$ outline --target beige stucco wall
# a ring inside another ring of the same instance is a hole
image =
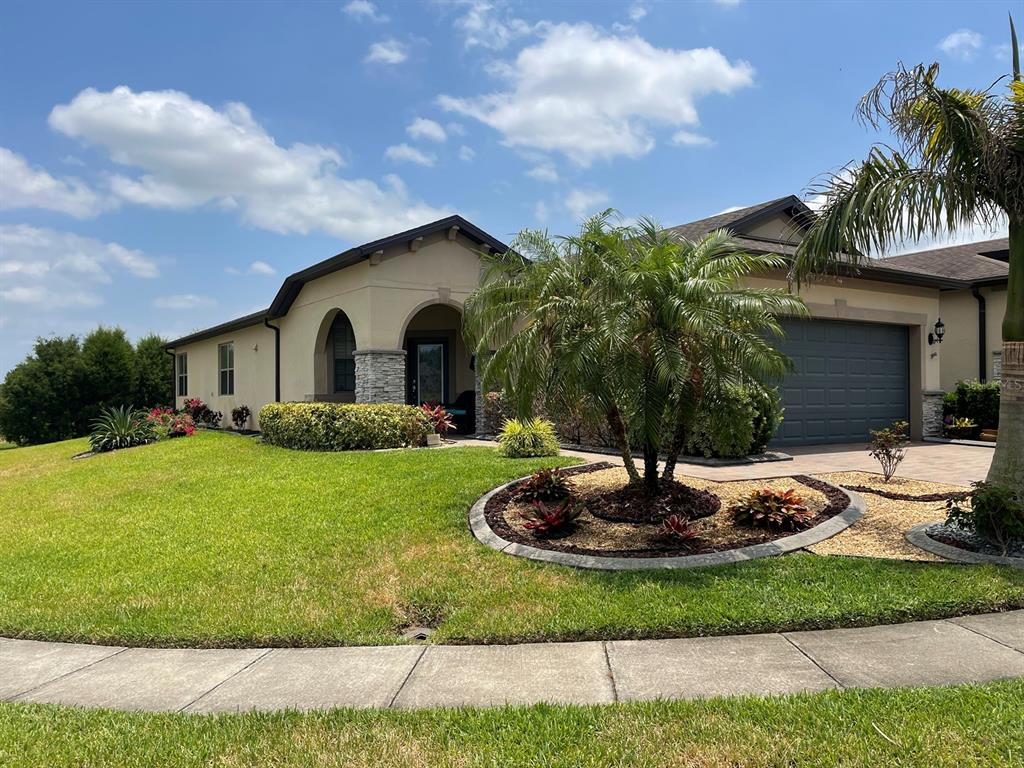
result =
[[[401,350],[409,321],[425,308],[440,304],[459,310],[478,282],[481,267],[475,244],[460,235],[453,242],[444,231],[427,237],[414,253],[405,243],[392,248],[373,264],[368,259],[305,284],[287,315],[272,322],[281,327],[281,400],[305,400],[325,389],[314,375],[314,355],[323,347],[335,310],[345,311],[353,326],[358,350]],[[813,317],[899,324],[910,327],[911,372],[911,415],[919,429],[922,392],[944,388],[976,367],[976,304],[968,292],[963,292],[969,304],[959,297],[932,289],[851,278],[827,278],[807,284],[800,291]],[[243,402],[255,412],[274,399],[274,333],[260,325],[183,347],[189,353],[190,395],[202,397],[227,417],[232,407]],[[217,396],[217,344],[226,341],[235,341],[235,397]],[[458,337],[452,350],[453,397],[474,385],[465,344]],[[996,344],[1006,295],[991,291],[989,334]],[[438,310],[428,310],[417,317],[412,330],[455,324]],[[947,326],[947,341],[941,346],[927,346],[926,335],[941,314]],[[750,279],[750,285],[786,288],[787,282],[782,274]],[[974,346],[967,339],[973,332]],[[970,304],[975,314],[968,318]],[[768,228],[781,224],[769,221]]]
[[[800,239],[792,218],[784,214],[780,214],[743,231],[743,235],[751,237],[788,242]]]
[[[316,392],[313,371],[314,351],[335,309],[344,310],[352,324],[358,350],[402,350],[405,326],[418,310],[433,304],[446,304],[460,310],[465,300],[478,284],[480,265],[476,244],[460,235],[452,242],[445,231],[426,237],[414,253],[404,244],[388,249],[377,265],[365,260],[308,283],[303,287],[287,315],[275,321],[281,328],[282,366],[282,400],[302,400]]]
[[[274,401],[274,333],[261,325],[256,325],[180,347],[175,352],[188,354],[188,397],[176,396],[176,407],[181,408],[187,398],[199,397],[214,410],[221,411],[223,415],[222,427],[231,425],[231,409],[245,404],[252,410],[254,426],[258,428],[257,412],[263,404]],[[234,343],[234,396],[219,396],[219,384],[218,345],[229,342]],[[177,394],[177,377],[175,377],[175,390]]]
[[[941,388],[946,391],[953,389],[958,380],[977,379],[979,375],[978,348],[978,302],[969,290],[942,292],[940,303],[940,312],[946,331],[943,343],[937,346],[942,361]],[[990,380],[992,373],[992,353],[1002,349],[1001,326],[1006,310],[1006,286],[995,288],[981,288],[980,292],[986,302],[986,367],[985,378]]]

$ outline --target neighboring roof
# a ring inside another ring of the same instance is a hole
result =
[[[924,274],[940,276],[974,283],[979,282],[1004,280],[1009,276],[1008,253],[1009,245],[1007,237],[991,240],[910,253],[882,259],[880,263],[892,267]]]
[[[797,221],[814,216],[808,207],[795,196],[791,195],[747,207],[728,211],[706,218],[669,228],[669,231],[689,240],[699,239],[715,229],[728,229],[740,236],[745,229],[749,228],[780,213],[789,213]],[[750,238],[738,238],[745,240]]]
[[[840,273],[863,278],[902,284],[919,285],[944,289],[961,289],[970,287],[973,281],[988,279],[1005,279],[1009,269],[1004,264],[1001,272],[990,266],[987,272],[980,264],[973,264],[972,258],[998,266],[998,260],[977,254],[998,252],[1000,244],[1008,249],[1007,240],[1003,239],[891,258],[867,261],[857,266],[840,267]],[[729,229],[738,243],[752,252],[794,256],[799,240],[795,235],[813,221],[814,212],[795,196],[791,195],[669,228],[669,230],[689,240],[695,240],[716,229]],[[784,214],[793,218],[793,238],[784,241],[748,235],[746,231],[779,214]],[[966,254],[951,254],[948,268],[936,268],[928,258],[910,259],[958,249],[964,250]],[[898,259],[909,259],[905,263]]]
[[[213,327],[201,330],[168,343],[164,348],[171,348],[201,340],[284,316],[305,284],[310,281],[370,258],[375,252],[434,233],[457,227],[460,234],[481,246],[485,245],[502,254],[509,249],[506,245],[457,214],[424,225],[354,247],[289,276],[284,281],[269,308]]]

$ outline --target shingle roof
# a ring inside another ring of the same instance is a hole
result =
[[[1006,278],[1009,273],[1008,263],[982,254],[998,253],[1009,249],[1008,238],[997,239],[904,254],[883,259],[879,263],[885,266],[931,275],[935,275],[964,281],[980,281]]]
[[[716,229],[731,229],[733,225],[755,215],[776,207],[787,201],[799,202],[794,196],[786,196],[743,208],[728,211],[698,220],[669,228],[669,231],[689,240],[696,239]]]

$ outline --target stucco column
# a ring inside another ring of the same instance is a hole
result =
[[[406,400],[406,351],[391,349],[369,349],[354,351],[356,399],[356,403],[391,403],[404,404]]]

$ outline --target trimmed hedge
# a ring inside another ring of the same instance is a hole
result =
[[[425,445],[428,434],[433,431],[429,421],[421,410],[413,406],[393,404],[302,403],[270,403],[261,408],[259,418],[263,440],[270,444],[298,450],[333,451],[397,448]]]
[[[740,457],[763,452],[783,420],[783,410],[780,397],[775,389],[751,385],[747,386],[727,386],[720,392],[706,396],[702,403],[686,445],[686,453],[690,455],[702,455],[706,457]]]

